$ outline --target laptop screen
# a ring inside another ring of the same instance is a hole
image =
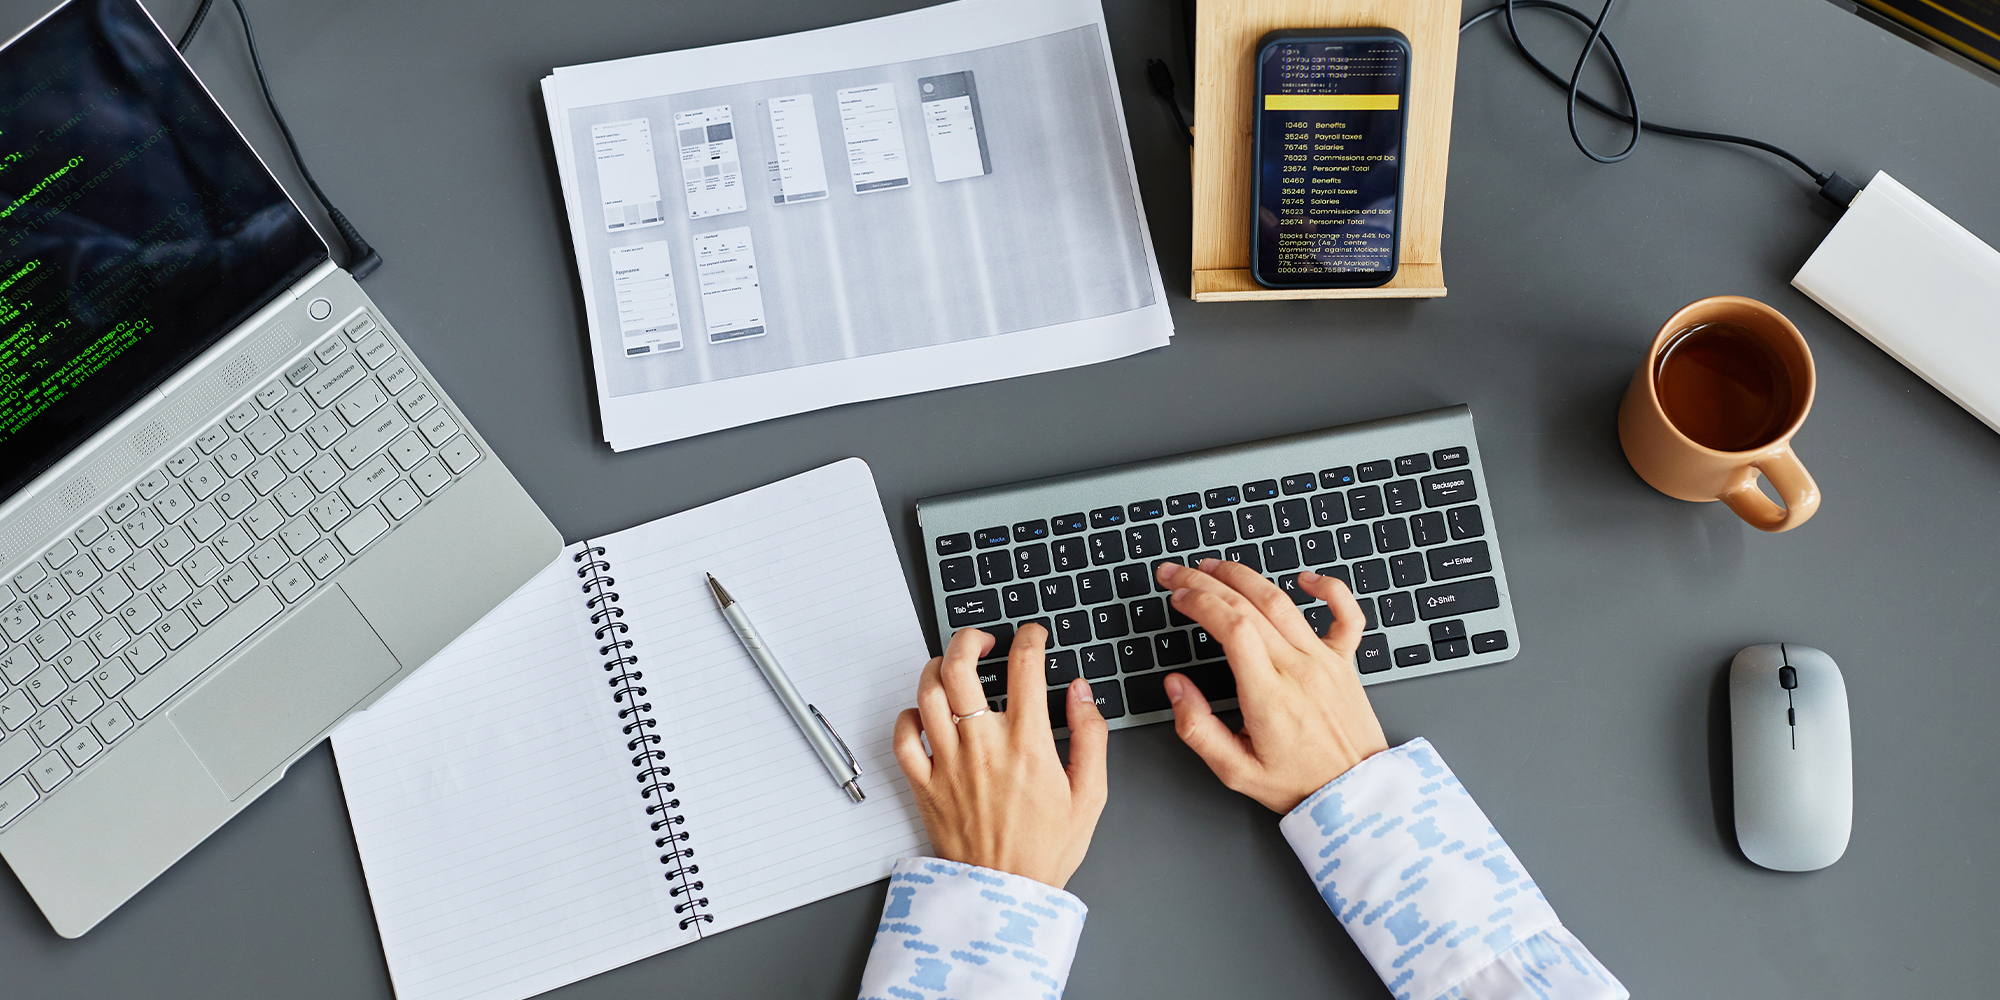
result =
[[[0,51],[0,502],[15,492],[325,260],[327,248],[143,9],[133,0],[73,0]]]

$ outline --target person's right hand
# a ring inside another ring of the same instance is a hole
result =
[[[1207,558],[1195,569],[1168,563],[1159,567],[1158,580],[1173,591],[1171,603],[1221,643],[1235,677],[1243,729],[1234,733],[1214,713],[1200,690],[1182,674],[1169,674],[1164,683],[1173,708],[1177,733],[1229,788],[1244,793],[1280,814],[1288,813],[1305,798],[1364,759],[1387,748],[1385,736],[1360,683],[1353,659],[1364,628],[1364,617],[1348,586],[1337,579],[1307,571],[1300,574],[1299,587],[1332,608],[1335,620],[1322,641],[1290,598],[1258,573],[1238,563]]]

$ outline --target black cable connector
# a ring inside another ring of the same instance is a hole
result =
[[[266,103],[302,176],[338,231],[349,252],[347,270],[357,280],[365,278],[382,265],[382,259],[340,210],[331,203],[309,170],[287,123],[276,103],[263,67],[249,19],[241,0],[232,0],[244,30],[248,51]],[[202,0],[176,47],[184,52],[203,24],[214,0]]]
[[[1149,59],[1147,65],[1148,78],[1153,91],[1167,103],[1188,144],[1191,148],[1194,141],[1191,128],[1177,100],[1175,82],[1170,68],[1164,61],[1157,59]]]

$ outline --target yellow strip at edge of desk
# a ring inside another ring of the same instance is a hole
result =
[[[1295,110],[1395,110],[1399,109],[1400,95],[1394,94],[1376,95],[1266,95],[1264,109],[1268,111]]]

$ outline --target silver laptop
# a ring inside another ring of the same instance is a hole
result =
[[[343,717],[370,704],[557,556],[561,538],[319,237],[145,11],[132,0],[74,0],[0,48],[0,852],[61,935],[76,937],[91,928],[272,785]]]

